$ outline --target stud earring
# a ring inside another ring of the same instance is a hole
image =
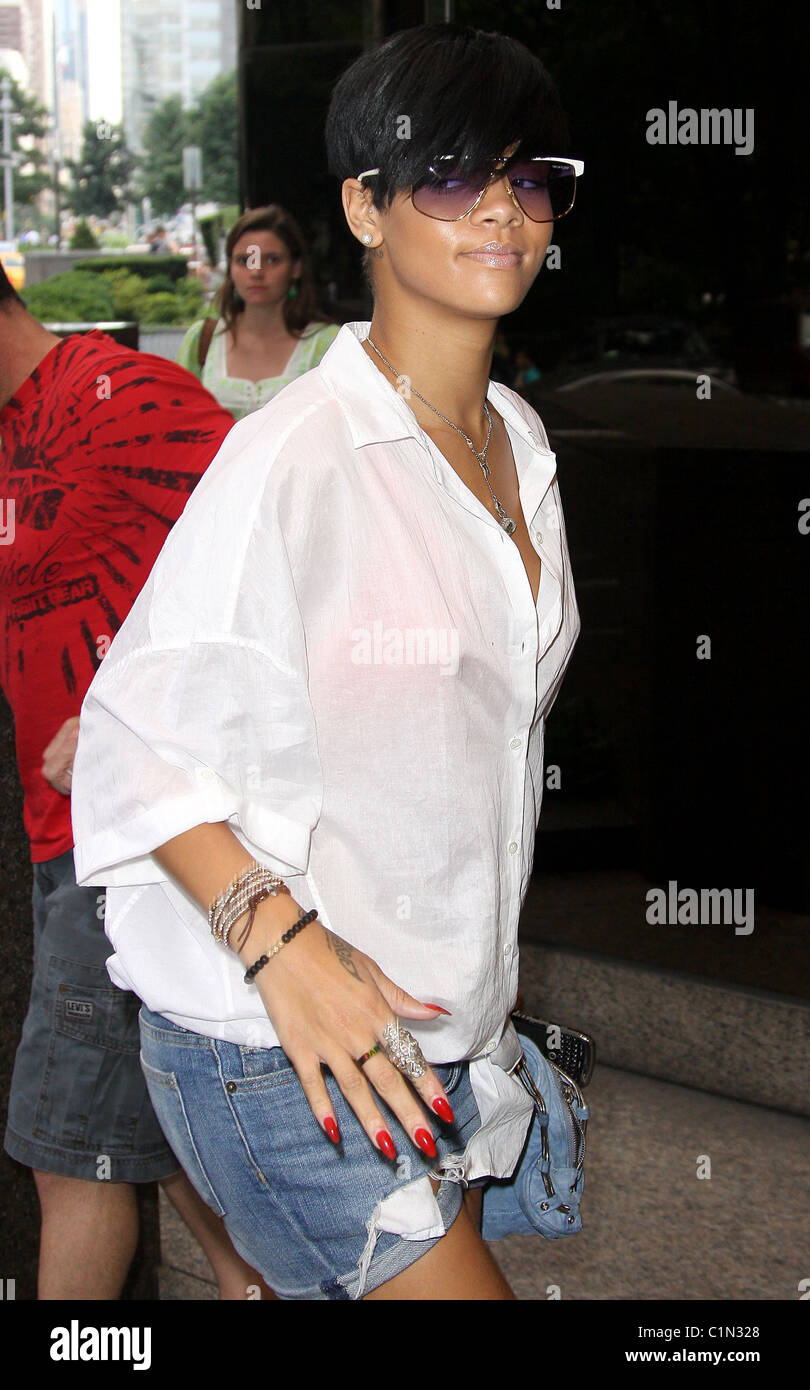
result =
[[[371,243],[372,238],[371,234],[367,232],[367,233],[363,234],[362,239],[363,243],[367,245]]]

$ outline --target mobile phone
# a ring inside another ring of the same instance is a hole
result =
[[[595,1065],[596,1049],[594,1040],[586,1034],[514,1010],[511,1017],[517,1031],[529,1037],[546,1057],[553,1062],[580,1087],[586,1086],[591,1079]]]

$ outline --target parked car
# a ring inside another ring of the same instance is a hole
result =
[[[596,381],[622,380],[694,382],[696,376],[705,374],[719,388],[736,389],[738,385],[734,368],[719,360],[696,327],[683,320],[658,316],[630,316],[592,320],[582,332],[575,348],[564,355],[556,368],[543,375],[543,387],[566,391],[572,391]]]
[[[15,290],[19,292],[25,287],[26,279],[25,263],[24,256],[18,251],[15,243],[10,241],[0,241],[0,260],[10,282]]]

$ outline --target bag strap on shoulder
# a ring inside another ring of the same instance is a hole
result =
[[[217,320],[213,318],[207,318],[204,322],[198,342],[198,363],[200,367],[204,366],[209,351],[212,338],[217,324]]]

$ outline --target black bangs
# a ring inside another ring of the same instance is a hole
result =
[[[334,86],[325,132],[329,169],[341,182],[369,168],[379,168],[381,173],[368,181],[377,207],[390,204],[398,191],[408,189],[424,177],[434,157],[452,154],[472,172],[520,138],[519,154],[566,155],[569,133],[554,83],[540,61],[519,41],[497,33],[489,33],[466,26],[441,23],[402,30],[356,60]]]
[[[22,305],[23,301],[11,284],[8,278],[2,263],[0,261],[0,303],[5,302],[11,303],[15,302]]]

